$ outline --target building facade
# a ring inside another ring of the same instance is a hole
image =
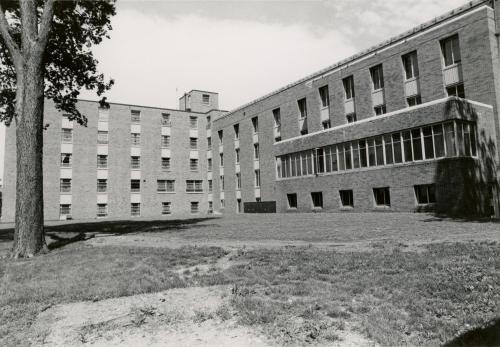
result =
[[[218,94],[194,90],[180,98],[178,110],[115,104],[104,110],[95,102],[79,101],[78,107],[88,118],[88,127],[77,127],[56,111],[50,101],[46,104],[45,115],[48,125],[44,141],[45,219],[127,218],[137,216],[154,217],[173,214],[267,212],[430,211],[462,216],[499,214],[498,151],[500,140],[500,1],[475,1],[347,59],[227,113],[218,109]],[[6,137],[3,221],[13,221],[15,193],[15,128],[8,128]]]

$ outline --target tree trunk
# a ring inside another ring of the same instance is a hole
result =
[[[16,214],[15,219],[15,236],[11,254],[12,258],[31,257],[42,251],[46,250],[44,231],[43,195],[43,118],[44,96],[44,84],[42,64],[29,59],[23,66],[23,77],[17,81],[18,88],[23,88],[22,109],[17,118],[16,138],[17,158]]]

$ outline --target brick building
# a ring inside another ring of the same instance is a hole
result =
[[[499,215],[498,161],[500,88],[500,1],[475,1],[336,64],[304,78],[228,113],[218,110],[218,94],[194,90],[180,98],[178,110],[114,104],[108,109],[99,109],[98,102],[80,101],[77,106],[89,119],[88,128],[75,127],[57,112],[49,101],[44,112],[49,126],[45,134],[44,173],[45,216],[47,220],[71,217],[77,219],[102,217],[119,218],[138,216],[154,217],[168,214],[220,212],[227,214],[260,211],[292,212],[297,211],[435,211],[458,215]],[[13,220],[15,191],[15,128],[7,129],[6,147],[3,220]]]

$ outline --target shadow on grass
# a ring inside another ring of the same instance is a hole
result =
[[[500,223],[500,219],[491,217],[469,216],[463,216],[463,217],[443,215],[439,214],[435,214],[433,217],[429,218],[423,220],[423,222],[441,222],[443,221],[462,222],[491,223]]]
[[[481,346],[488,347],[499,346],[500,340],[500,318],[494,320],[492,324],[488,326],[475,329],[467,332],[444,344],[443,347],[453,347],[476,346]]]
[[[55,249],[66,245],[72,243],[89,239],[102,234],[111,236],[116,235],[123,235],[133,233],[158,232],[172,232],[196,228],[201,228],[213,226],[215,224],[209,224],[199,225],[199,223],[217,218],[213,217],[205,218],[178,219],[172,220],[129,220],[71,223],[59,225],[45,226],[45,231],[47,238],[49,249]],[[0,242],[13,242],[14,228],[0,230]]]

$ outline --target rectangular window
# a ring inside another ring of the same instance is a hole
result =
[[[222,146],[223,142],[223,130],[219,130],[218,133],[219,142]]]
[[[239,173],[236,173],[236,189],[239,190],[241,189],[241,173],[237,172]]]
[[[325,156],[325,172],[332,172],[331,161],[331,147],[329,146],[324,148]]]
[[[103,193],[107,192],[107,179],[97,179],[97,192],[99,193]]]
[[[208,180],[208,191],[209,193],[213,191],[213,182],[212,180]]]
[[[390,199],[390,192],[389,187],[384,187],[382,188],[373,188],[374,199],[376,207],[377,206],[384,206],[389,207],[391,206]]]
[[[140,111],[135,110],[131,110],[131,122],[134,123],[140,123]]]
[[[167,171],[171,169],[171,162],[170,158],[166,157],[162,157],[161,160],[161,169],[165,171]]]
[[[167,190],[167,192],[175,192],[175,180],[167,180],[166,186]]]
[[[97,204],[97,214],[96,212],[97,217],[107,217],[108,215],[108,211],[107,204]]]
[[[71,216],[71,204],[60,204],[60,216],[67,216],[65,217]]]
[[[445,139],[446,149],[446,153],[447,157],[455,157],[457,154],[456,149],[454,125],[451,121],[450,123],[445,123],[444,125]]]
[[[331,127],[331,123],[329,120],[327,121],[322,122],[323,131],[324,130],[329,129]]]
[[[358,145],[358,141],[351,142],[352,150],[353,168],[359,168],[360,166],[359,149]]]
[[[443,130],[443,126],[444,125],[441,124],[433,126],[433,135],[435,150],[435,156],[436,158],[440,158],[445,156],[445,151]]]
[[[61,153],[60,167],[69,168],[72,166],[72,154],[68,153]]]
[[[341,190],[339,191],[342,207],[353,207],[353,190]]]
[[[140,180],[134,179],[130,181],[130,184],[131,192],[136,193],[136,192],[140,192]]]
[[[420,129],[415,129],[411,131],[413,148],[413,158],[415,161],[424,159],[423,158],[422,153],[422,143]]]
[[[161,138],[161,147],[164,148],[169,148],[170,146],[170,136],[166,135],[162,135]]]
[[[212,117],[208,116],[206,118],[206,129],[208,129],[206,130],[211,129],[211,118]]]
[[[455,85],[446,87],[446,89],[448,96],[455,96],[461,98],[465,98],[464,84],[463,83]]]
[[[64,143],[72,143],[73,141],[73,130],[71,129],[62,129],[61,136],[61,141]]]
[[[224,165],[224,158],[223,153],[219,153],[219,163],[220,167],[223,167]]]
[[[443,58],[444,66],[446,67],[451,65],[456,64],[461,62],[461,57],[460,50],[459,39],[458,35],[454,35],[441,41],[441,46]]]
[[[140,169],[140,157],[138,156],[131,156],[131,169]]]
[[[171,117],[169,113],[162,113],[161,124],[164,126],[171,126]]]
[[[312,192],[311,194],[312,204],[313,208],[323,208],[323,201],[322,192]]]
[[[71,179],[60,179],[60,192],[63,193],[70,193],[71,191]]]
[[[382,64],[381,64],[374,67],[370,68],[370,75],[371,73],[373,91],[376,91],[384,88],[384,86],[383,69]]]
[[[240,162],[240,150],[241,149],[237,148],[235,150],[235,160],[236,164],[239,164]]]
[[[307,117],[307,105],[306,98],[304,98],[297,101],[299,110],[299,114],[300,118],[304,118]]]
[[[109,131],[98,131],[97,136],[97,143],[100,144],[107,144],[109,143],[108,132]]]
[[[198,148],[198,138],[192,137],[190,137],[190,149],[195,150],[199,149]]]
[[[413,161],[412,143],[411,140],[411,133],[410,131],[407,131],[403,132],[403,140],[404,154],[404,158],[405,162],[409,162]]]
[[[350,76],[343,79],[343,83],[345,95],[345,100],[349,100],[355,97],[354,85],[354,81],[353,76]]]
[[[417,202],[417,204],[421,205],[428,204],[436,203],[435,190],[435,185],[433,184],[427,184],[423,185],[415,185],[414,187],[415,195]]]
[[[208,209],[207,213],[210,214],[214,213],[213,212],[213,203],[212,201],[208,201]]]
[[[328,85],[327,85],[320,88],[318,89],[322,108],[325,108],[329,106],[329,90]]]
[[[407,81],[411,79],[416,78],[419,76],[418,62],[417,53],[418,52],[414,51],[409,53],[402,56],[403,65],[405,73],[405,77]]]
[[[322,148],[318,148],[316,151],[316,156],[317,162],[316,160],[317,173],[323,173],[325,169],[325,160],[324,149]],[[292,169],[293,171],[293,167],[292,165]]]
[[[346,119],[348,123],[352,123],[357,121],[357,118],[355,113],[350,114],[346,115]]]
[[[221,199],[220,202],[220,208],[223,209],[225,208],[225,203],[224,199]]]
[[[419,95],[415,95],[417,96],[414,96],[407,98],[407,103],[408,107],[416,106],[421,104],[421,96]]]
[[[222,174],[220,177],[220,184],[221,190],[224,190],[225,188],[224,180],[224,176]]]
[[[384,157],[382,137],[379,136],[375,138],[375,144],[376,160],[377,164],[375,165],[379,166],[384,165]]]
[[[170,215],[171,213],[171,202],[162,202],[162,215]]]
[[[205,104],[209,104],[210,102],[210,95],[206,94],[202,94],[202,102]]]
[[[394,153],[394,162],[397,163],[402,163],[403,159],[402,158],[402,149],[401,145],[402,145],[401,141],[401,137],[400,133],[394,133],[396,134],[392,134],[393,147]]]
[[[422,130],[423,135],[424,149],[425,159],[433,159],[434,157],[434,148],[433,139],[432,128],[433,127],[429,126],[428,127],[424,127]]]
[[[278,108],[271,111],[273,112],[274,126],[276,127],[280,127],[281,125],[281,119],[280,112],[280,108]]]
[[[211,149],[212,146],[212,142],[211,137],[207,137],[207,149]]]
[[[107,169],[108,165],[108,156],[106,155],[97,155],[97,168],[100,169]]]
[[[233,126],[235,138],[235,140],[239,140],[239,124],[237,124],[233,125]]]
[[[207,169],[208,171],[212,171],[213,167],[212,160],[212,158],[208,158],[207,161]]]
[[[203,192],[203,187],[202,180],[186,180],[186,192],[190,193],[194,193],[194,192],[198,193],[199,192]]]
[[[257,143],[253,145],[254,147],[254,159],[257,160],[259,159],[259,144]]]
[[[360,157],[360,161],[361,167],[367,167],[368,165],[367,157],[367,153],[366,140],[361,140],[359,141]]]
[[[369,139],[368,141],[367,139],[368,151],[368,158],[369,166],[376,166],[376,158],[375,147],[375,143],[374,139]]]
[[[260,187],[260,170],[255,170],[254,174],[255,178],[255,187]]]
[[[392,138],[391,135],[384,135],[385,154],[386,164],[388,165],[393,164],[394,160],[393,159],[392,142]]]
[[[242,204],[241,199],[237,199],[237,213],[241,213],[242,211]]]
[[[288,208],[291,209],[296,209],[297,207],[297,194],[295,193],[291,193],[293,194],[287,194]]]
[[[352,169],[351,154],[351,150],[350,143],[346,143],[345,145],[344,143],[344,151],[345,165],[345,169],[348,170]]]
[[[198,159],[190,159],[190,170],[193,171],[198,171],[199,169],[199,163]]]
[[[384,105],[380,105],[375,107],[374,108],[375,115],[381,115],[386,113],[386,106]]]
[[[157,180],[157,192],[166,192],[167,190],[167,181],[165,180]]]
[[[140,216],[141,212],[140,205],[140,203],[131,203],[131,216]]]
[[[258,131],[258,117],[253,117],[251,121],[252,121],[253,133],[257,133]]]
[[[198,127],[198,117],[194,116],[190,116],[189,119],[190,128],[193,129],[197,129]]]
[[[199,213],[199,202],[191,202],[190,205],[190,211],[192,214],[196,214]]]
[[[131,145],[134,146],[140,146],[141,140],[141,134],[139,133],[131,133]]]

